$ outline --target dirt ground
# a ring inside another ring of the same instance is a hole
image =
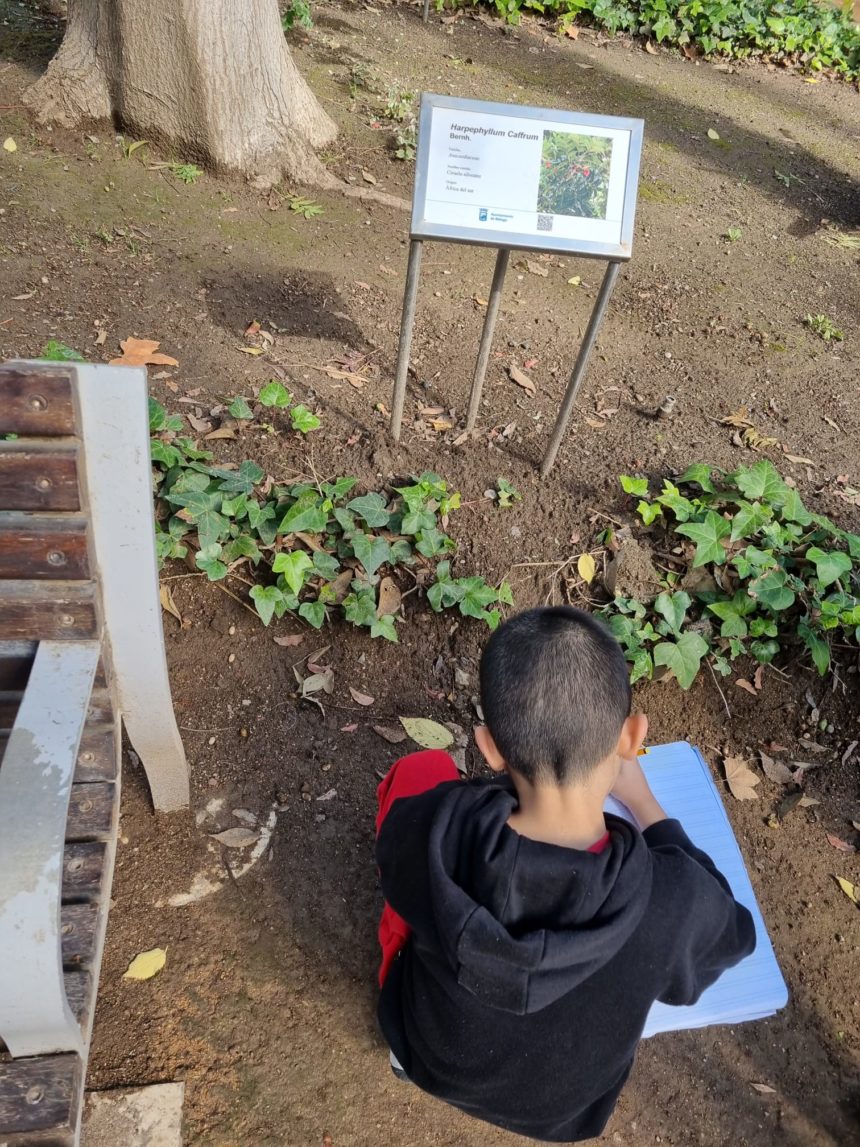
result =
[[[756,459],[717,419],[745,405],[756,428],[780,443],[764,452],[795,480],[807,503],[858,530],[860,511],[838,497],[840,475],[860,487],[858,252],[826,241],[860,224],[860,119],[856,89],[760,68],[717,69],[587,33],[562,44],[533,23],[515,30],[472,18],[422,27],[415,7],[316,4],[314,32],[292,39],[301,67],[342,132],[326,162],[345,179],[409,198],[413,167],[393,159],[378,99],[361,86],[350,95],[350,70],[372,84],[644,117],[646,133],[634,258],[622,274],[569,434],[550,479],[539,485],[536,468],[600,279],[598,263],[555,257],[511,269],[476,440],[454,447],[455,431],[433,432],[419,408],[439,405],[462,419],[492,267],[492,252],[438,244],[427,251],[402,447],[388,445],[378,404],[389,405],[409,224],[398,210],[301,189],[325,208],[311,221],[240,185],[206,176],[190,187],[149,164],[161,157],[145,147],[129,158],[105,124],[74,135],[35,127],[21,106],[21,93],[53,52],[57,31],[0,0],[0,137],[13,136],[19,150],[0,153],[0,356],[34,356],[52,336],[102,360],[128,335],[160,339],[179,370],[151,369],[153,393],[180,414],[207,407],[276,375],[323,417],[323,428],[301,443],[257,430],[214,447],[221,459],[255,458],[275,476],[356,474],[367,486],[432,466],[467,503],[452,519],[460,570],[510,578],[520,607],[552,594],[551,567],[581,550],[623,507],[615,475],[636,470],[662,477],[701,459],[729,467]],[[239,603],[181,569],[164,571],[186,624],[164,617],[175,703],[193,771],[193,810],[186,816],[154,817],[140,771],[127,763],[120,851],[88,1084],[96,1089],[184,1079],[187,1144],[370,1147],[513,1145],[516,1138],[471,1121],[392,1077],[374,1019],[374,922],[380,905],[371,853],[375,784],[398,753],[370,729],[415,714],[471,726],[482,627],[413,608],[397,647],[337,623],[319,636],[289,620],[268,631]],[[636,687],[656,742],[688,737],[716,763],[723,748],[749,757],[773,740],[805,760],[804,732],[823,747],[806,789],[821,804],[793,812],[776,830],[765,825],[780,790],[763,778],[756,802],[726,802],[791,992],[790,1006],[767,1022],[657,1037],[646,1044],[602,1143],[841,1147],[860,1142],[860,1001],[857,978],[860,916],[833,877],[860,882],[859,857],[835,852],[825,833],[853,840],[850,820],[860,820],[857,756],[841,759],[860,732],[856,651],[839,650],[837,677],[822,682],[797,660],[766,672],[756,698],[727,681],[724,701],[708,673],[685,695],[672,683]],[[207,835],[239,824],[231,810],[245,810],[273,831],[258,863],[237,879],[237,859]],[[292,666],[325,645],[337,686],[324,711],[296,702]],[[120,980],[131,957],[155,945],[168,948],[166,970],[144,985]],[[357,352],[377,366],[360,391],[322,370],[336,356]],[[514,482],[524,501],[503,513],[481,496],[501,475]],[[242,355],[243,329],[256,318],[275,335],[263,358]],[[827,345],[802,325],[806,313],[827,313],[846,336]],[[166,903],[205,874],[220,890],[181,908]],[[533,359],[534,397],[510,382],[506,367]],[[651,413],[668,393],[677,398],[677,418],[658,422]],[[807,693],[835,731],[816,732]],[[303,633],[302,645],[284,649],[272,636]],[[348,685],[375,697],[367,709],[353,703]]]

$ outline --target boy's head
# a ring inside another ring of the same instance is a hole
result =
[[[586,612],[570,607],[534,608],[512,617],[493,634],[484,650],[480,668],[482,708],[492,742],[489,755],[480,737],[479,744],[493,767],[501,767],[490,758],[494,748],[504,765],[532,784],[562,786],[585,783],[597,766],[620,751],[635,753],[645,730],[644,718],[630,718],[631,696],[627,664],[621,647],[603,624]]]

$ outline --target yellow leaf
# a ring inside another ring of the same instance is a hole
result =
[[[422,718],[409,718],[399,717],[400,721],[407,734],[417,743],[427,749],[446,749],[454,742],[453,734],[446,728],[433,720]]]
[[[860,897],[854,884],[841,876],[836,878],[840,887],[845,894],[856,905],[860,905]]]
[[[262,348],[256,347],[244,347],[240,348],[236,348],[241,352],[253,356],[258,356],[264,353]]]
[[[586,583],[590,584],[595,576],[596,570],[596,564],[594,559],[590,553],[584,553],[578,558],[577,565],[577,570],[580,576]]]
[[[17,149],[17,145],[14,139],[11,136],[6,138],[3,144],[4,150],[11,153],[15,152]]]
[[[150,979],[163,969],[166,961],[166,949],[154,948],[154,949],[140,953],[133,959],[122,978],[130,980],[143,981]]]

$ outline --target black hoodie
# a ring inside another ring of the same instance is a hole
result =
[[[395,961],[382,990],[378,1016],[389,1045],[410,1079],[422,1089],[477,1117],[514,1132],[551,1142],[575,1142],[601,1134],[630,1071],[648,1011],[655,1000],[674,1005],[692,1004],[719,975],[755,949],[754,926],[749,912],[734,901],[726,882],[706,854],[693,847],[677,820],[663,820],[642,833],[622,819],[607,814],[610,843],[598,854],[532,841],[506,825],[517,803],[509,781],[455,781],[394,802],[379,832],[377,855],[384,897],[413,929],[411,939]]]

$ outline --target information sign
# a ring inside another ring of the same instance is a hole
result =
[[[630,259],[643,128],[641,120],[468,100],[425,93],[422,97],[411,232],[413,239],[442,239],[502,247],[561,252],[619,260]]]

